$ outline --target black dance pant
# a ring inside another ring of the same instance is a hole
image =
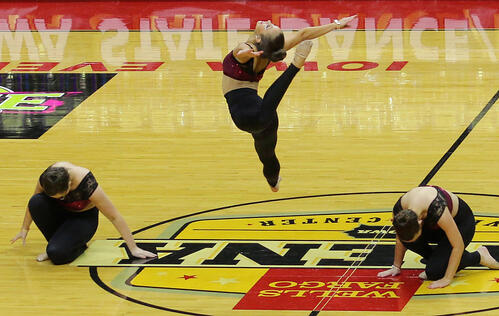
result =
[[[225,95],[233,121],[238,128],[252,134],[254,141],[254,146],[260,160],[263,164],[263,173],[269,185],[274,186],[277,184],[280,169],[280,165],[275,153],[277,141],[278,119],[277,108],[281,100],[293,79],[300,69],[291,64],[268,89],[263,98],[259,97],[255,89],[247,88],[243,88],[230,91]]]
[[[98,209],[96,208],[81,212],[72,212],[68,211],[58,204],[57,200],[49,197],[43,194],[35,194],[29,201],[28,207],[33,220],[48,242],[46,249],[49,258],[55,265],[70,263],[83,253],[87,247],[87,242],[90,241],[97,229],[98,223]]]
[[[443,230],[439,229],[435,230],[423,229],[423,233],[416,241],[408,243],[402,242],[406,248],[422,256],[426,262],[426,268],[425,270],[428,280],[440,280],[445,274],[452,249],[453,248]],[[474,236],[475,230],[475,218],[470,208],[465,201],[459,198],[459,209],[454,219],[463,239],[464,247],[468,246]],[[465,250],[464,251],[457,271],[467,267],[479,265],[480,261],[480,254],[476,251],[471,253]],[[436,246],[430,246],[429,243],[436,243]]]

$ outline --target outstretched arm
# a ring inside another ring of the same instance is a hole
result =
[[[399,236],[396,236],[396,240],[394,258],[393,264],[391,268],[385,271],[378,273],[378,277],[394,276],[400,274],[401,268],[407,249],[403,244],[398,237]]]
[[[94,203],[101,213],[105,215],[108,220],[113,224],[124,240],[133,256],[140,258],[151,258],[156,256],[156,255],[148,251],[142,249],[137,246],[135,241],[125,220],[119,212],[106,194],[99,185],[90,198],[90,200]]]
[[[396,237],[396,241],[395,250],[394,261],[393,265],[399,268],[400,269],[403,263],[403,260],[405,256],[407,249],[397,236]]]
[[[19,233],[11,239],[11,243],[13,243],[17,240],[21,238],[23,242],[23,246],[26,242],[26,238],[30,228],[30,226],[32,222],[32,218],[28,206],[26,206],[25,214],[21,229]],[[38,180],[33,195],[43,192],[43,190]]]
[[[344,27],[351,21],[356,17],[356,15],[348,17],[336,20],[332,23],[320,26],[312,27],[307,27],[289,35],[285,40],[284,48],[286,51],[294,47],[303,41],[308,40],[314,39],[326,34],[336,29],[339,29]]]
[[[455,222],[448,208],[445,209],[441,217],[437,223],[444,231],[452,247],[452,250],[449,259],[445,275],[440,279],[431,283],[429,288],[441,288],[446,286],[450,284],[456,273],[458,267],[460,263],[464,250],[464,242]]]

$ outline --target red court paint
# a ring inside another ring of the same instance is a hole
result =
[[[339,311],[401,311],[422,283],[418,276],[420,270],[404,270],[402,274],[396,277],[386,278],[377,278],[377,273],[383,269],[359,269],[355,271],[343,269],[270,269],[233,308],[239,310],[305,310],[309,311],[316,310]]]

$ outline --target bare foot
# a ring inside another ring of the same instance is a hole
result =
[[[45,253],[39,254],[36,259],[36,261],[40,262],[45,261],[49,259],[48,255],[45,251]]]
[[[279,190],[279,185],[282,179],[279,175],[278,180],[275,186],[272,186],[270,187],[273,192],[278,192]]]
[[[297,68],[299,68],[303,67],[304,63],[310,52],[313,44],[309,39],[298,44],[297,48],[296,46],[295,54],[294,58],[292,62]]]
[[[484,246],[482,246],[478,248],[478,252],[480,253],[480,264],[484,266],[488,267],[492,269],[499,269],[499,262],[496,261],[489,252],[487,248]]]
[[[421,272],[418,276],[419,278],[423,280],[427,280],[427,276],[425,271]]]

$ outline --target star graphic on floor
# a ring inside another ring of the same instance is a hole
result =
[[[184,278],[186,280],[193,278],[196,278],[196,275],[185,275],[181,277],[178,278]]]

